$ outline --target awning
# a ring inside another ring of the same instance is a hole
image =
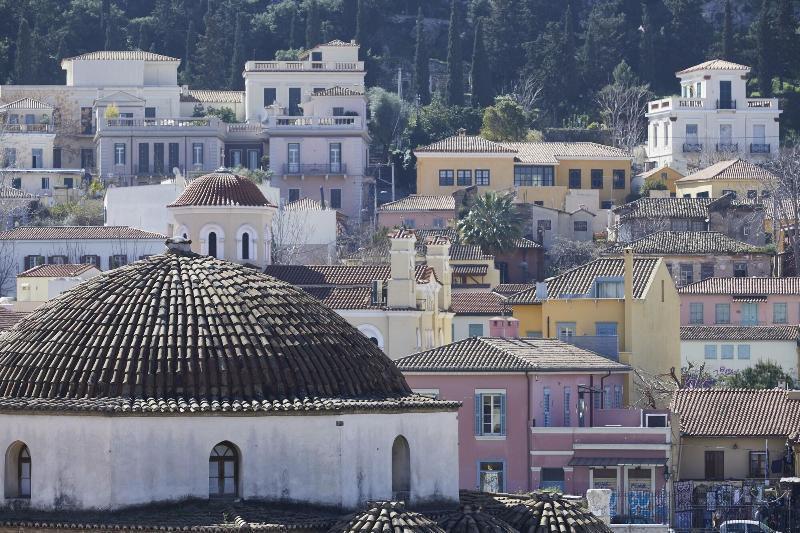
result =
[[[455,264],[451,265],[453,273],[457,275],[486,275],[488,271],[488,265],[482,264]]]
[[[636,465],[643,465],[666,466],[667,458],[629,458],[607,457],[573,457],[567,466],[577,466],[604,467],[613,466]]]

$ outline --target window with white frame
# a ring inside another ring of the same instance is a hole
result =
[[[543,414],[543,427],[551,427],[552,423],[551,416],[551,391],[549,387],[544,387],[543,390],[542,402]]]
[[[192,162],[194,166],[199,166],[203,165],[204,161],[204,145],[201,143],[192,143]]]
[[[708,344],[704,346],[704,358],[707,360],[713,360],[717,359],[717,346],[714,344]]]
[[[783,324],[787,323],[788,317],[788,312],[787,303],[783,302],[777,302],[773,304],[773,322],[777,324]]]
[[[505,436],[506,391],[476,391],[475,398],[476,410],[475,415],[476,431],[476,435],[483,436]]]
[[[738,359],[743,360],[750,360],[751,346],[748,344],[741,344],[737,346],[737,353]]]
[[[571,426],[571,389],[569,386],[565,386],[563,390],[563,426],[567,427]]]
[[[697,302],[690,302],[690,324],[704,324],[704,308],[703,303]]]
[[[653,143],[653,147],[657,147],[658,145],[658,137],[659,133],[658,124],[654,122],[653,127],[653,138],[652,136]]]
[[[126,145],[123,143],[114,143],[114,165],[126,165]]]
[[[478,489],[483,492],[492,492],[496,493],[505,491],[504,463],[501,461],[480,461],[478,467]]]
[[[614,385],[613,389],[612,408],[618,409],[622,408],[622,385]]]
[[[723,304],[715,304],[715,324],[730,324],[730,304],[725,303]]]

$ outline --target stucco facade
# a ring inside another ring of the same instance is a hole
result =
[[[695,369],[704,366],[705,371],[710,373],[714,377],[722,377],[751,367],[762,361],[768,361],[777,364],[794,379],[798,380],[798,339],[784,340],[765,340],[739,339],[733,338],[726,340],[681,340],[681,364],[685,369],[691,363]]]

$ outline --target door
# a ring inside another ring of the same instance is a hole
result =
[[[248,165],[247,165],[250,170],[254,170],[258,169],[259,165],[258,150],[251,149],[247,151]]]
[[[342,147],[341,143],[330,143],[329,148],[329,155],[330,173],[337,173],[341,172]]]
[[[38,149],[32,149],[32,168],[43,168],[43,149],[36,148]]]
[[[179,143],[169,143],[168,154],[168,172],[172,173],[174,168],[179,168]]]
[[[81,149],[81,168],[86,169],[94,169],[94,149]]]
[[[287,157],[288,169],[288,173],[292,174],[300,172],[300,147],[299,143],[288,143],[288,152]]]
[[[301,101],[301,88],[289,88],[289,114],[292,116],[298,116],[301,114],[299,105]]]
[[[741,321],[742,325],[758,325],[758,304],[754,302],[743,302],[741,305]]]
[[[139,143],[138,148],[138,174],[149,174],[149,143]]]
[[[231,160],[229,166],[231,168],[237,168],[242,166],[242,151],[239,149],[229,151]]]
[[[159,175],[163,175],[165,170],[164,163],[164,143],[154,143],[154,173]]]
[[[731,81],[727,80],[721,80],[719,87],[720,91],[719,102],[719,109],[733,109],[733,103],[731,99]]]

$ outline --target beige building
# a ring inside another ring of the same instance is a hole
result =
[[[755,200],[768,195],[774,189],[775,176],[767,170],[743,159],[733,159],[716,163],[680,179],[675,182],[677,196],[690,198],[719,198],[728,193],[734,193],[737,197]]]
[[[65,291],[101,273],[97,267],[91,264],[47,264],[34,267],[18,274],[16,279],[17,289],[17,298],[14,304],[15,310],[25,312],[31,311]]]

